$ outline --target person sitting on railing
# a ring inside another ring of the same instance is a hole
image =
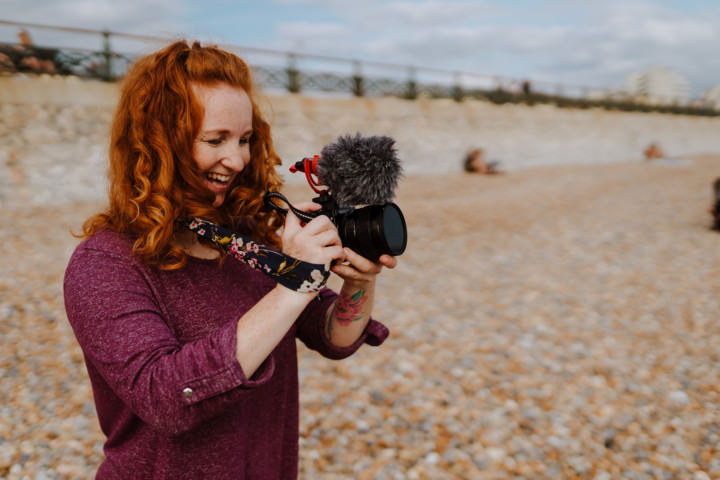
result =
[[[13,61],[11,57],[6,53],[7,47],[0,46],[0,72],[15,72],[15,66]]]
[[[19,43],[9,46],[5,46],[0,52],[0,71],[42,73],[56,73],[55,61],[56,49],[41,48],[35,46],[29,33],[23,29],[18,34]]]
[[[22,66],[26,67],[31,71],[37,73],[55,73],[55,56],[58,50],[54,49],[36,47],[33,43],[31,36],[26,30],[21,30],[18,35],[22,45],[26,49],[27,55],[21,61]]]

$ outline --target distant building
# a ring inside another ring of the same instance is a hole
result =
[[[628,94],[632,96],[636,96],[641,94],[640,89],[640,84],[641,78],[643,74],[639,72],[632,72],[627,74],[625,80],[625,90]]]
[[[720,85],[711,88],[707,90],[702,94],[701,99],[704,104],[713,108],[720,111]]]
[[[667,67],[655,66],[645,72],[633,72],[627,75],[625,81],[625,86],[626,90],[631,96],[653,104],[687,104],[690,100],[690,91],[689,82],[680,74],[671,70]]]

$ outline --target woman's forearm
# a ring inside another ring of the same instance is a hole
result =
[[[345,281],[337,299],[329,311],[327,322],[327,335],[329,339],[335,346],[344,347],[351,345],[357,340],[365,329],[370,318],[373,305],[375,285],[375,281],[359,283]]]
[[[315,295],[311,293],[300,293],[278,285],[248,311],[238,320],[236,356],[247,378],[250,378],[257,369],[275,348],[286,334],[295,321]]]

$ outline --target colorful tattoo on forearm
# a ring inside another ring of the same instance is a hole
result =
[[[340,325],[346,326],[354,322],[362,319],[363,307],[368,298],[364,290],[361,289],[352,294],[342,291],[336,303],[333,315]]]

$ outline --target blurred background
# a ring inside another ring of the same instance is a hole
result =
[[[720,175],[720,5],[710,1],[381,1],[351,2],[336,0],[212,1],[0,0],[0,208],[4,213],[0,270],[0,377],[8,399],[0,405],[0,479],[91,478],[102,457],[102,440],[82,357],[66,319],[62,299],[62,276],[82,221],[105,205],[108,132],[123,75],[134,59],[182,37],[217,44],[238,54],[250,64],[283,166],[289,198],[307,201],[313,192],[285,168],[348,132],[393,136],[406,173],[396,199],[407,216],[410,242],[397,270],[383,273],[376,314],[394,333],[380,349],[364,349],[346,363],[326,362],[301,347],[301,479],[556,479],[720,479],[720,352],[718,235],[711,230],[712,181]],[[471,150],[499,168],[501,175],[469,175],[463,167]]]

